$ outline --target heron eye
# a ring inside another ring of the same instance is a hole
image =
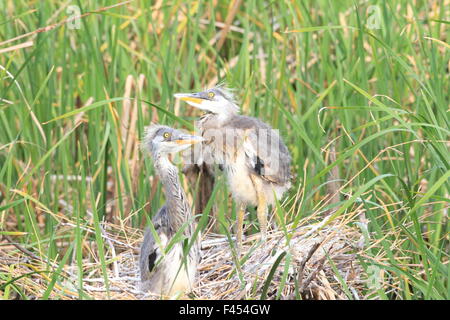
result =
[[[209,98],[213,98],[215,96],[214,92],[209,92],[208,95]]]
[[[170,137],[170,133],[168,132],[164,132],[163,136],[166,140],[167,139]]]

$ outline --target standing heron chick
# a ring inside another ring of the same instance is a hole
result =
[[[280,199],[291,186],[290,181],[291,177],[290,168],[291,157],[289,151],[276,131],[268,125],[256,118],[239,115],[239,108],[231,91],[221,86],[196,93],[178,93],[173,96],[179,99],[185,101],[190,105],[206,112],[197,123],[199,129],[206,142],[204,142],[200,161],[211,161],[223,165],[233,197],[239,205],[237,221],[237,239],[239,251],[242,244],[243,222],[246,205],[257,205],[257,214],[262,238],[266,239],[267,229],[267,208],[269,204],[274,205],[276,199]]]
[[[193,144],[203,141],[202,137],[190,135],[166,126],[158,125],[152,125],[146,129],[145,135],[142,145],[143,149],[150,152],[154,161],[155,170],[163,186],[166,198],[166,204],[160,208],[151,221],[158,236],[155,240],[153,232],[147,227],[140,253],[140,259],[141,286],[143,290],[147,290],[153,293],[168,296],[172,296],[177,293],[182,293],[193,288],[200,256],[200,246],[197,239],[184,258],[183,242],[176,242],[171,248],[167,248],[176,232],[184,227],[183,236],[190,241],[195,229],[195,224],[186,195],[180,184],[177,167],[169,161],[168,156],[171,153],[179,152],[189,147]]]

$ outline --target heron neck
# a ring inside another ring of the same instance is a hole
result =
[[[233,117],[237,115],[237,113],[229,112],[219,113],[221,114],[212,113],[208,113],[201,117],[200,121],[198,122],[201,127],[208,128],[220,128],[229,122]]]
[[[223,109],[225,111],[222,113],[217,114],[217,119],[220,125],[227,123],[228,121],[239,113],[239,107],[234,103],[230,103],[227,107]]]
[[[216,115],[216,119],[218,126],[220,126],[228,122],[235,114],[231,112],[225,112]]]
[[[163,186],[164,191],[166,198],[167,211],[174,231],[178,231],[181,227],[191,216],[191,211],[188,202],[187,202],[185,193],[180,183],[177,167],[172,164],[167,157],[167,155],[158,154],[155,158],[155,168]],[[184,229],[189,231],[189,228]]]

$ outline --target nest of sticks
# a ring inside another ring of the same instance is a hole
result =
[[[207,233],[202,240],[202,256],[197,283],[193,291],[183,298],[202,299],[296,299],[334,299],[363,298],[361,293],[364,283],[362,279],[362,269],[358,262],[357,257],[362,237],[359,229],[339,220],[326,224],[326,219],[320,223],[299,226],[288,242],[283,231],[272,231],[262,244],[257,235],[248,237],[243,243],[240,262],[236,260],[236,252],[230,248],[229,240],[222,235]],[[102,232],[106,248],[108,283],[103,275],[100,259],[96,254],[96,241],[85,241],[86,249],[90,253],[83,261],[83,278],[79,278],[79,268],[75,260],[67,263],[60,271],[60,280],[56,282],[48,297],[52,299],[80,299],[76,284],[82,280],[84,290],[88,295],[83,298],[104,299],[160,299],[161,297],[140,291],[140,279],[138,263],[139,247],[142,240],[142,230],[104,223]],[[5,274],[9,274],[15,285],[29,297],[38,299],[44,296],[54,273],[48,271],[57,270],[59,266],[51,261],[44,261],[38,256],[9,239],[5,238],[0,249],[0,270]],[[84,229],[89,233],[94,229]],[[60,228],[59,232],[68,232]]]

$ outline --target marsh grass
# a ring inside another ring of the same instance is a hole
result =
[[[259,117],[280,131],[292,155],[293,185],[285,200],[275,207],[274,220],[289,242],[298,225],[318,224],[327,216],[326,224],[341,223],[360,229],[364,245],[357,258],[367,282],[359,294],[366,299],[449,299],[450,287],[448,206],[450,169],[449,140],[449,1],[255,1],[154,1],[132,1],[107,9],[108,1],[0,1],[0,99],[0,237],[0,298],[65,298],[63,270],[70,268],[76,276],[69,296],[84,299],[93,297],[85,291],[85,279],[100,271],[109,298],[108,274],[115,268],[114,245],[104,234],[106,222],[118,226],[118,234],[128,240],[129,234],[143,228],[165,200],[151,163],[139,150],[139,140],[146,124],[157,122],[191,130],[199,113],[173,99],[173,93],[199,90],[224,80],[237,91],[243,114]],[[233,246],[231,231],[236,209],[226,195],[227,186],[221,179],[208,207],[215,210],[219,228]],[[282,298],[287,275],[272,282],[273,269],[257,297]],[[68,18],[67,5],[78,5],[84,15],[79,29],[70,29],[63,21]],[[347,298],[354,298],[331,258],[326,261]],[[366,12],[370,4],[379,8],[379,29],[367,28],[372,16]],[[275,262],[286,271],[294,259],[287,253]],[[208,214],[199,213],[201,232],[209,231]],[[252,209],[246,219],[251,232],[258,230]],[[190,198],[195,197],[195,189],[182,180]],[[40,291],[29,284],[31,279],[46,289]],[[10,253],[24,256],[11,263]],[[243,279],[237,258],[235,272]]]

